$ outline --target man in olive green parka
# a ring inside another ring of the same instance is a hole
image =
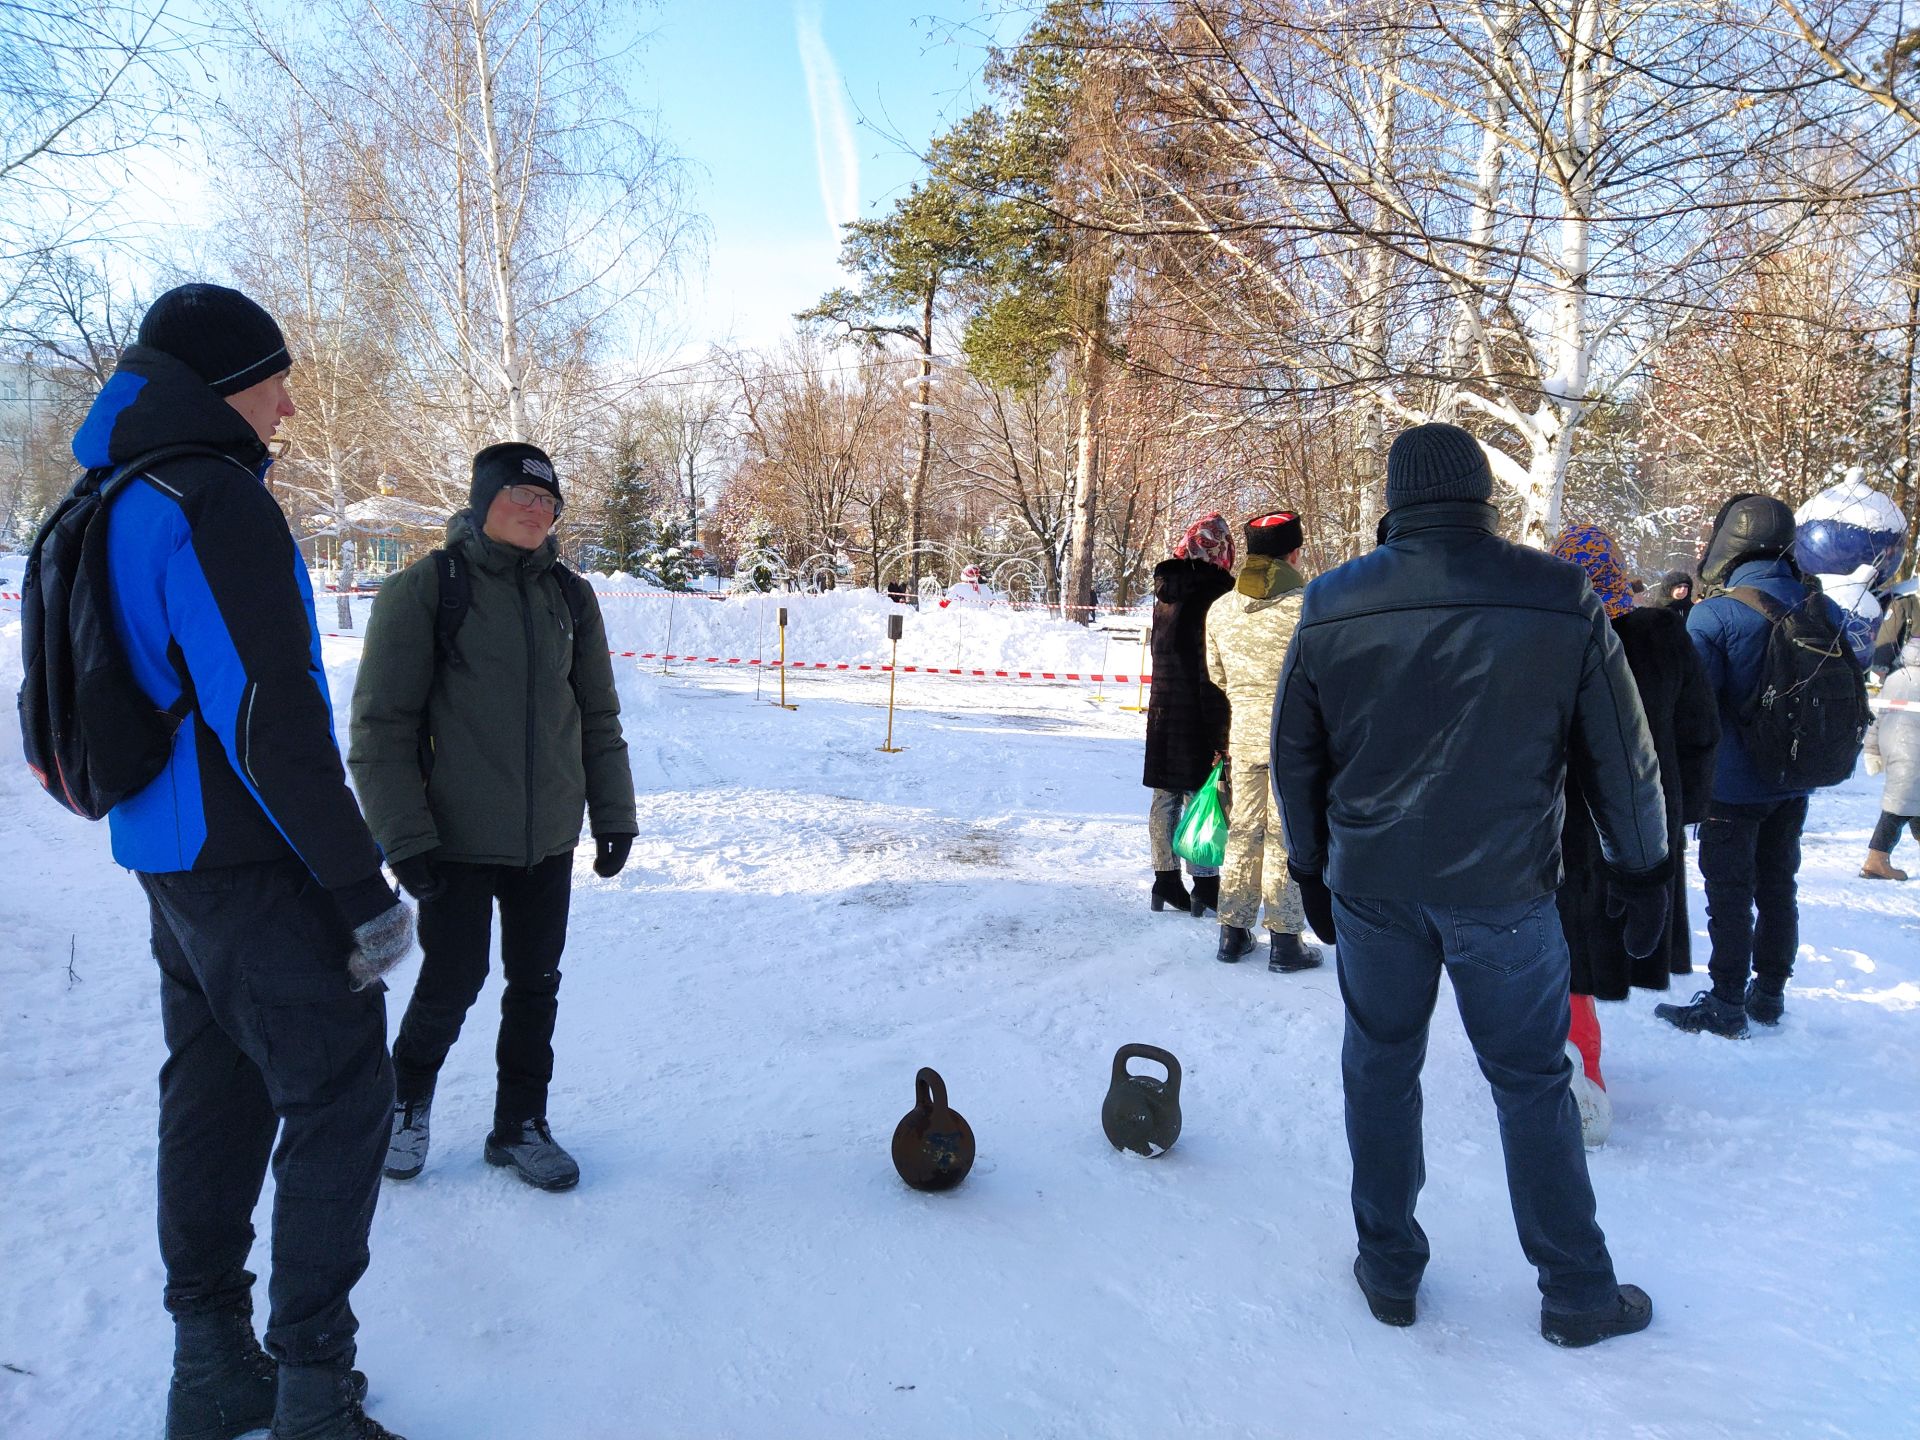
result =
[[[550,460],[535,446],[512,443],[490,446],[475,457],[469,507],[449,520],[446,553],[471,595],[463,617],[443,647],[435,632],[443,580],[435,556],[423,557],[383,587],[372,612],[352,706],[350,766],[371,829],[399,880],[420,902],[421,972],[393,1048],[397,1094],[386,1174],[411,1179],[424,1166],[434,1081],[487,974],[494,901],[499,901],[504,976],[495,1115],[484,1156],[544,1190],[577,1184],[578,1165],[551,1137],[546,1115],[561,956],[565,942],[573,863],[584,811],[596,843],[595,872],[610,878],[624,865],[637,829],[635,802],[603,622],[590,586],[559,569],[552,528],[564,503]]]

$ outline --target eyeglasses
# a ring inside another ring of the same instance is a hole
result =
[[[530,485],[514,485],[506,487],[502,492],[512,504],[524,509],[537,509],[556,517],[564,506],[559,497],[543,487]]]

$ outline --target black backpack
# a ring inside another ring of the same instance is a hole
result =
[[[83,474],[39,531],[31,547],[23,584],[22,649],[25,673],[17,701],[25,760],[44,789],[70,811],[94,821],[153,781],[169,762],[176,732],[195,702],[178,647],[169,648],[184,689],[173,705],[159,710],[137,682],[112,622],[106,552],[108,503],[128,484],[162,463],[190,455],[232,460],[212,446],[182,444],[156,449],[114,469],[98,468]]]
[[[437,548],[431,554],[437,575],[438,593],[434,625],[434,667],[465,665],[454,642],[472,604],[472,583],[463,559],[448,548]],[[584,713],[584,701],[580,694],[578,648],[582,629],[587,581],[557,560],[551,568],[569,612],[575,646],[575,659],[569,670],[569,682]],[[423,719],[418,745],[422,777],[430,776],[433,767],[434,746]]]
[[[1841,627],[1834,624],[1815,590],[1791,608],[1755,587],[1743,586],[1723,592],[1761,614],[1770,624],[1758,685],[1737,715],[1742,741],[1761,778],[1779,789],[1812,789],[1838,784],[1852,775],[1872,716],[1863,676]]]

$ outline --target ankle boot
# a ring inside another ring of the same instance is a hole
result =
[[[1195,876],[1192,881],[1191,898],[1191,914],[1199,919],[1218,911],[1220,880],[1216,874],[1209,876]]]
[[[1869,850],[1866,861],[1859,873],[1862,878],[1896,881],[1905,881],[1909,878],[1908,873],[1891,865],[1889,851]]]
[[[1223,963],[1237,963],[1242,957],[1255,949],[1255,943],[1249,930],[1238,926],[1223,924],[1220,928],[1220,939],[1216,958]]]
[[[268,1440],[404,1440],[367,1415],[363,1407],[365,1383],[359,1372],[350,1370],[344,1360],[309,1366],[282,1365],[279,1370],[277,1402],[272,1415],[272,1427]]]
[[[250,1308],[177,1316],[175,1322],[176,1345],[172,1381],[167,1395],[166,1440],[227,1440],[266,1427],[274,1417],[277,1367],[261,1347],[253,1331]]]
[[[1749,981],[1745,996],[1745,1010],[1750,1021],[1768,1026],[1778,1026],[1784,1014],[1784,984],[1777,990],[1755,978]]]
[[[1270,943],[1269,971],[1281,973],[1291,973],[1318,967],[1324,958],[1318,948],[1305,944],[1301,934],[1269,931]]]
[[[1156,871],[1150,895],[1151,910],[1158,912],[1169,906],[1182,913],[1189,911],[1192,903],[1192,897],[1182,882],[1180,869]]]

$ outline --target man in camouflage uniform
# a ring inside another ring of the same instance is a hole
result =
[[[1234,589],[1218,598],[1207,613],[1207,665],[1212,682],[1227,694],[1231,709],[1229,748],[1232,802],[1229,813],[1229,834],[1220,883],[1218,960],[1234,963],[1254,949],[1253,932],[1264,905],[1269,935],[1269,969],[1280,973],[1309,969],[1321,964],[1321,951],[1302,942],[1305,919],[1297,889],[1287,877],[1285,852],[1270,789],[1270,728],[1278,678],[1300,614],[1305,580],[1296,567],[1304,530],[1297,514],[1283,510],[1247,522],[1247,557]]]

